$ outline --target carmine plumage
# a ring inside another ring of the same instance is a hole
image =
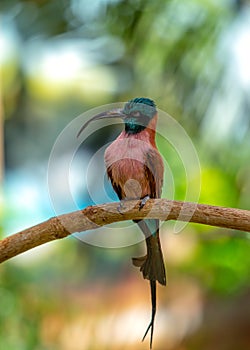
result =
[[[102,113],[94,117],[83,126],[78,134],[79,135],[89,122],[103,118],[115,118],[119,117],[123,119],[125,127],[119,136],[111,144],[105,151],[105,164],[107,169],[107,173],[112,185],[120,200],[131,199],[160,198],[163,184],[163,174],[164,170],[162,158],[156,146],[155,139],[156,126],[158,116],[155,103],[151,99],[145,98],[136,98],[127,102],[123,109]],[[152,344],[156,306],[156,281],[163,285],[166,285],[166,277],[159,235],[159,219],[144,219],[136,222],[145,236],[147,249],[147,254],[142,257],[132,259],[134,266],[139,266],[144,278],[150,281],[152,304],[152,317],[149,325],[143,338],[143,340],[151,328],[150,348],[152,348]]]

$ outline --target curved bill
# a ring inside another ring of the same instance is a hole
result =
[[[78,138],[85,128],[93,121],[101,119],[112,118],[119,118],[123,119],[126,117],[122,109],[114,109],[114,110],[103,112],[96,115],[89,120],[82,126],[77,135],[77,139]]]

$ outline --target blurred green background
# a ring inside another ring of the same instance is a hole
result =
[[[250,2],[246,0],[129,1],[109,0],[28,0],[0,0],[0,60],[1,78],[0,103],[0,176],[2,190],[0,196],[0,233],[2,237],[38,223],[55,214],[47,190],[47,166],[50,153],[56,138],[65,126],[78,115],[100,105],[129,99],[138,96],[147,96],[155,100],[159,108],[173,116],[187,132],[196,148],[200,160],[202,185],[199,202],[210,204],[250,209]],[[86,349],[148,349],[147,341],[140,343],[150,317],[150,300],[148,284],[131,264],[130,258],[144,248],[143,244],[120,249],[105,249],[87,245],[74,238],[68,238],[33,250],[2,264],[0,271],[0,350],[45,349],[75,350]],[[250,348],[250,236],[245,233],[190,224],[178,235],[173,234],[173,223],[165,223],[162,227],[162,243],[168,271],[169,287],[159,288],[158,308],[154,341],[155,349],[245,350]],[[161,147],[161,152],[168,161],[175,180],[174,199],[184,199],[186,190],[175,155]],[[109,127],[88,142],[81,156],[86,157],[117,135],[117,128]],[[84,167],[76,175],[77,189],[81,208],[91,203],[84,185]],[[62,201],[66,212],[68,205]]]

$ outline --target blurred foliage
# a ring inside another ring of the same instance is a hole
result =
[[[56,137],[68,123],[81,113],[102,104],[128,100],[136,96],[148,96],[155,100],[160,109],[169,113],[188,133],[199,155],[201,175],[197,168],[189,187],[196,191],[201,176],[201,190],[198,202],[250,209],[250,134],[249,111],[250,75],[249,70],[250,4],[248,0],[237,1],[191,0],[186,1],[168,0],[147,1],[95,0],[90,3],[84,0],[1,0],[0,67],[2,80],[0,102],[3,106],[4,118],[5,177],[4,188],[5,200],[0,202],[0,213],[3,218],[0,235],[19,230],[54,215],[46,188],[47,162]],[[146,348],[139,342],[149,315],[149,300],[145,290],[148,286],[138,273],[128,262],[144,245],[119,249],[103,249],[78,243],[69,239],[64,242],[49,245],[3,264],[0,273],[0,347],[4,349],[101,349]],[[233,334],[226,318],[236,319],[242,330],[249,329],[250,319],[235,311],[236,302],[243,315],[248,308],[250,259],[248,234],[195,225],[187,225],[180,236],[172,234],[174,224],[166,223],[162,229],[162,238],[169,275],[169,288],[160,292],[160,304],[165,316],[159,314],[157,349],[215,349],[218,344],[206,339],[214,325],[221,321],[227,334]],[[187,191],[186,176],[181,157],[171,144],[158,137],[158,144],[169,168],[165,176],[164,196],[184,200]],[[117,127],[105,127],[79,149],[93,154],[120,131]],[[250,341],[244,332],[227,343],[227,336],[219,349],[250,348]],[[78,190],[82,206],[88,205],[90,199],[82,187]],[[232,313],[228,316],[222,312],[224,301]],[[140,302],[145,310],[145,319],[140,317]],[[207,317],[211,317],[212,321],[203,329]],[[137,314],[127,315],[131,307]],[[93,173],[94,185],[97,177]],[[88,153],[82,153],[87,160]]]

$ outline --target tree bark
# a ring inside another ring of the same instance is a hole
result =
[[[111,223],[128,220],[152,219],[157,218],[163,221],[172,220],[176,220],[196,223],[250,232],[250,211],[238,209],[215,206],[186,202],[166,200],[167,199],[150,199],[141,210],[140,207],[140,201],[125,201],[94,206],[90,206],[82,210],[53,217],[48,220],[37,225],[19,232],[0,241],[0,263],[7,260],[32,248],[54,240],[64,238],[73,233],[94,229]]]

